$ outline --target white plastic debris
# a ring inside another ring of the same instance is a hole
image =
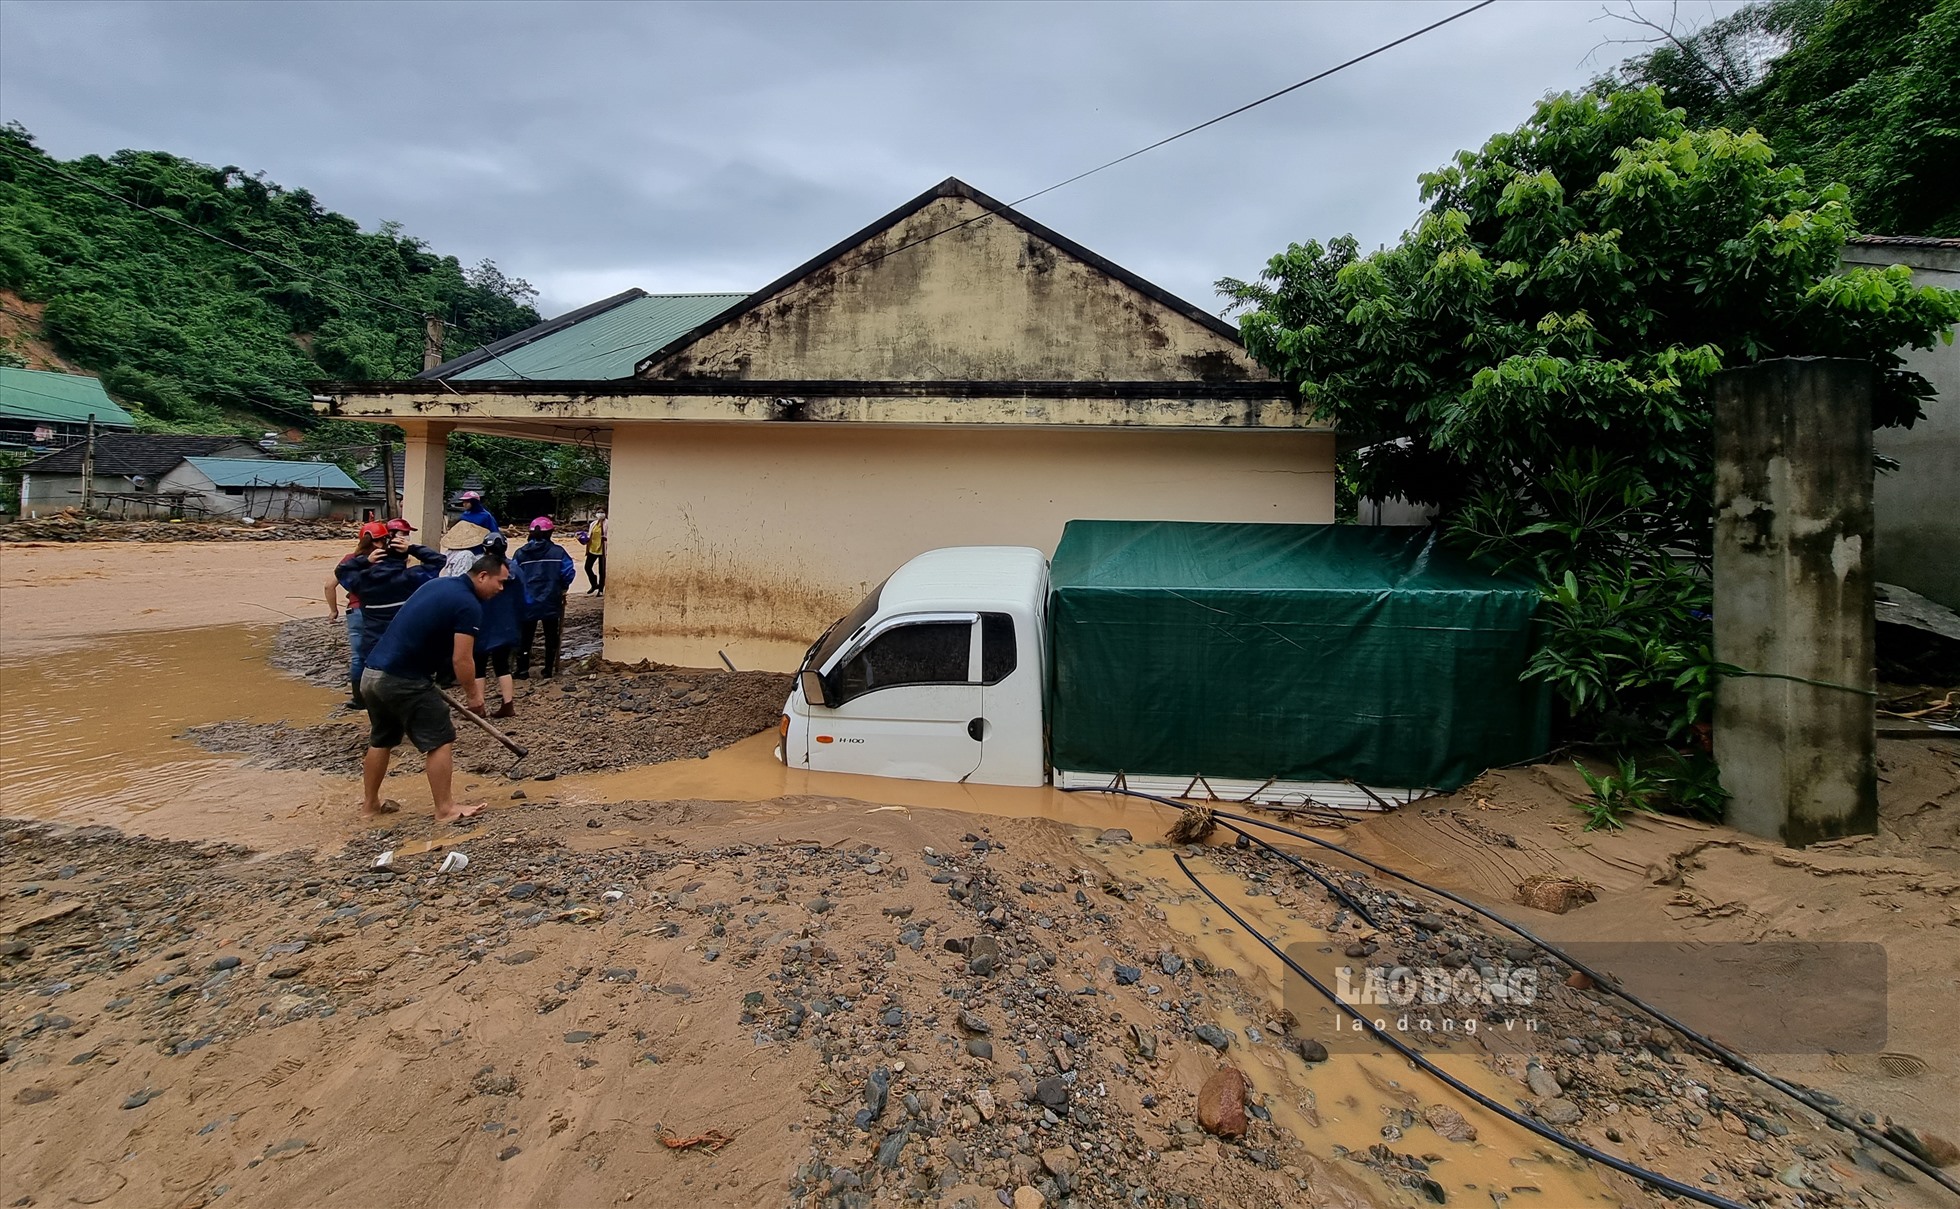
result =
[[[395,858],[395,850],[385,850],[376,857],[372,867],[379,870],[391,869]]]
[[[459,851],[448,852],[438,866],[437,873],[444,874],[457,872],[467,867],[469,859],[465,854]]]

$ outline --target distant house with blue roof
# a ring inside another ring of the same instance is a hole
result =
[[[159,494],[169,497],[181,496],[185,515],[231,516],[273,521],[324,518],[356,519],[365,488],[333,463],[254,458],[190,456],[164,475],[158,486]]]

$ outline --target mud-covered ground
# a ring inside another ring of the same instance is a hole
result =
[[[346,540],[351,548],[357,523],[343,520],[307,520],[273,521],[247,526],[235,520],[199,521],[85,519],[73,512],[35,519],[19,519],[0,524],[0,542],[17,543],[46,542],[106,542],[271,541]]]
[[[600,615],[598,600],[575,599],[568,608],[560,673],[549,681],[538,676],[514,682],[516,715],[493,723],[532,753],[516,770],[520,777],[603,771],[684,758],[696,758],[776,725],[791,679],[781,674],[609,664],[598,658]],[[279,769],[355,771],[366,746],[366,714],[348,710],[344,717],[319,725],[225,722],[190,728],[184,736],[211,751],[247,754],[257,766]],[[338,685],[344,681],[346,662],[345,628],[324,619],[306,619],[281,625],[271,658],[275,666],[316,683]],[[512,756],[480,729],[458,719],[458,767],[480,774],[503,773],[514,765]],[[420,769],[420,757],[405,746],[398,750],[394,769],[410,774]],[[486,693],[493,708],[500,699],[494,680]]]
[[[1055,824],[1026,821],[975,833],[953,814],[746,820],[727,808],[696,802],[506,811],[450,844],[471,857],[462,873],[434,873],[441,850],[400,857],[393,872],[369,867],[374,843],[410,849],[411,827],[335,854],[254,859],[239,851],[17,824],[0,826],[0,884],[10,941],[0,949],[0,1093],[8,1107],[0,1164],[30,1204],[610,1204],[643,1190],[649,1204],[756,1205],[1001,1204],[1000,1194],[1083,1205],[1275,1205],[1320,1187],[1337,1201],[1366,1199],[1348,1173],[1322,1170],[1255,1099],[1246,1134],[1224,1145],[1196,1127],[1194,1099],[1219,1055],[1193,1033],[1231,976],[1178,957],[1172,939]]]

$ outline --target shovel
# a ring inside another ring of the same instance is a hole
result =
[[[468,708],[465,704],[446,690],[438,687],[437,691],[455,711],[486,732],[517,757],[506,774],[507,778],[515,779],[516,769],[528,755],[528,749],[512,740],[486,719]]]

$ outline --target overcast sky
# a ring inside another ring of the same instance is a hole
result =
[[[465,263],[488,257],[541,289],[540,310],[548,316],[631,286],[659,292],[753,290],[949,175],[1007,202],[1286,85],[1464,7],[1469,3],[948,4],[96,3],[0,0],[0,119],[22,122],[57,157],[148,148],[264,173],[371,228],[387,219]],[[1582,85],[1628,49],[1600,44],[1628,30],[1600,18],[1600,0],[1506,0],[1287,97],[1028,204],[1029,215],[1208,310],[1220,307],[1211,284],[1220,275],[1250,276],[1289,242],[1353,232],[1367,246],[1392,240],[1417,214],[1416,174],[1522,121],[1541,94]],[[1693,24],[1736,4],[1682,4]]]

